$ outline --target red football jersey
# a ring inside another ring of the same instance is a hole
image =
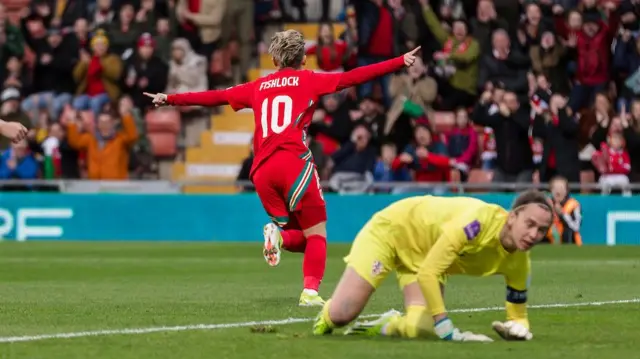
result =
[[[305,143],[306,131],[318,102],[319,97],[373,80],[377,77],[394,72],[404,67],[404,57],[400,56],[393,59],[370,65],[361,67],[342,73],[316,73],[311,71],[286,68],[252,82],[236,86],[229,89],[167,95],[166,104],[176,106],[217,106],[229,103],[235,111],[246,108],[253,108],[255,122],[254,145],[255,155],[251,172],[251,176],[262,163],[274,152],[278,150],[290,151],[305,159],[310,158],[311,154]]]
[[[252,82],[227,89],[227,100],[235,111],[245,108],[253,108],[255,123],[254,141],[253,145],[255,157],[252,165],[251,174],[274,152],[278,150],[290,151],[302,157],[309,156],[310,152],[305,142],[306,132],[320,97],[337,91],[341,74],[316,73],[308,70],[298,70],[286,68]]]

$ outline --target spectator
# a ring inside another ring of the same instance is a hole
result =
[[[358,125],[353,131],[350,142],[346,143],[336,152],[332,155],[333,169],[333,173],[330,179],[330,188],[335,191],[341,193],[363,193],[368,191],[373,181],[373,177],[372,172],[376,162],[376,151],[369,143],[371,135],[368,128],[363,125]]]
[[[580,230],[582,221],[581,208],[580,203],[570,195],[567,179],[562,177],[554,177],[550,182],[550,191],[552,195],[552,200],[554,208],[554,222],[548,233],[547,237],[552,244],[575,244],[578,246],[582,246],[582,239],[580,234]]]
[[[307,135],[305,141],[308,147],[311,152],[319,177],[323,180],[329,177],[327,171],[326,171],[328,163],[330,157],[324,154],[322,144],[317,141],[314,136]]]
[[[223,17],[227,9],[229,0],[198,0],[196,1],[178,1],[177,10],[178,20],[182,23],[190,24],[194,26],[198,29],[199,41],[197,49],[199,53],[205,56],[210,60],[214,51],[220,47],[223,30]],[[248,31],[247,37],[251,32],[251,28],[245,29],[239,29],[240,31]],[[247,5],[253,10],[253,4]],[[192,3],[197,4],[197,8],[193,7]],[[237,34],[244,39],[244,34]],[[238,0],[231,0],[233,3],[238,2]],[[245,54],[250,57],[252,53]],[[249,11],[249,9],[245,9],[242,11]]]
[[[631,114],[627,113],[626,108],[623,104],[619,117],[617,117],[613,114],[606,116],[597,113],[596,121],[598,125],[596,125],[590,139],[591,144],[594,148],[600,148],[602,144],[606,144],[611,133],[618,132],[622,133],[625,146],[629,153],[632,166],[631,165],[632,172],[629,174],[635,179],[635,172],[637,167],[633,166],[634,162],[638,161],[637,150],[640,143],[640,136],[634,126],[636,126],[635,118],[640,116],[640,103],[636,100],[632,105]],[[598,174],[602,172],[596,167]]]
[[[389,92],[393,100],[392,105],[387,114],[385,134],[389,134],[400,116],[411,112],[410,106],[416,107],[419,113],[418,117],[424,115],[428,116],[433,112],[432,105],[438,93],[437,81],[427,75],[427,68],[418,56],[414,65],[401,74],[393,75],[391,79]]]
[[[494,108],[490,102],[493,94],[487,90],[482,96],[474,111],[474,122],[479,125],[491,127],[495,135],[497,150],[497,160],[493,178],[494,182],[506,182],[531,183],[533,174],[533,154],[529,142],[528,135],[530,123],[529,110],[526,106],[521,106],[516,93],[510,91],[505,93],[502,101]]]
[[[75,21],[73,33],[69,35],[71,37],[73,45],[71,46],[78,48],[80,52],[84,51],[91,51],[91,45],[89,35],[89,27],[88,22],[85,18],[80,18]],[[79,52],[78,59],[80,56]]]
[[[49,135],[49,127],[52,122],[47,112],[40,112],[36,123],[36,127],[30,130],[28,134],[28,138],[35,141],[38,144],[42,143]],[[42,152],[40,151],[33,151],[36,152]],[[33,143],[33,141],[30,142]]]
[[[125,65],[125,71],[123,71],[123,85],[124,91],[130,95],[133,101],[135,107],[142,109],[144,112],[151,105],[147,98],[143,95],[143,92],[156,93],[163,92],[167,85],[167,79],[168,67],[161,59],[154,55],[155,43],[150,33],[144,33],[138,40],[136,54],[128,59]]]
[[[624,104],[627,108],[631,108],[631,98],[640,94],[640,38],[635,38],[629,29],[624,29],[621,35],[617,39],[613,59],[613,69],[627,77],[620,87],[618,109]]]
[[[482,146],[481,159],[481,168],[486,171],[492,171],[495,169],[496,163],[497,154],[496,149],[497,148],[494,134],[493,130],[489,127],[484,127],[483,132]]]
[[[480,48],[478,42],[469,35],[467,25],[461,18],[453,21],[452,36],[443,28],[438,19],[426,0],[420,0],[422,5],[423,13],[426,22],[433,35],[442,46],[442,50],[434,54],[436,65],[435,72],[441,80],[439,84],[439,92],[442,98],[439,106],[444,110],[451,111],[458,107],[465,107],[472,106],[477,92],[476,86],[478,78],[478,59],[480,55]]]
[[[205,57],[195,53],[187,40],[179,38],[174,41],[172,47],[172,58],[169,64],[169,71],[167,87],[166,93],[174,93],[204,91],[208,89],[207,72],[207,65]]]
[[[576,34],[582,30],[583,23],[583,19],[582,14],[579,10],[571,10],[568,14],[565,24],[564,31],[564,38],[567,39],[571,36]]]
[[[340,94],[331,94],[323,96],[320,109],[316,109],[313,116],[312,122],[309,128],[309,134],[315,137],[315,141],[321,144],[324,155],[331,156],[339,148],[341,144],[348,141],[353,130],[354,124],[350,117],[348,104],[342,99]]]
[[[529,53],[532,63],[532,67],[535,74],[542,75],[551,82],[550,88],[556,93],[568,95],[570,91],[569,84],[569,79],[567,73],[568,60],[566,48],[558,42],[556,37],[552,31],[545,31],[541,36],[540,45],[536,44],[530,47]]]
[[[51,123],[49,126],[48,135],[44,141],[40,144],[42,153],[45,157],[45,165],[44,178],[80,179],[80,174],[78,162],[79,157],[78,152],[70,146],[66,136],[65,128],[59,123]],[[50,169],[47,164],[49,160],[51,162]]]
[[[628,188],[629,182],[628,174],[631,172],[629,154],[624,147],[624,138],[622,134],[618,132],[614,132],[609,135],[607,142],[601,144],[600,151],[595,152],[593,159],[595,165],[601,175],[599,181],[603,194],[607,194],[611,192],[612,188],[621,188],[626,196],[632,194]]]
[[[48,110],[51,118],[58,119],[66,105],[70,104],[75,90],[72,73],[73,69],[77,62],[78,49],[73,47],[68,38],[64,40],[59,29],[54,28],[49,31],[46,43],[36,55],[36,64],[34,70],[34,79],[32,89],[33,93],[22,102],[22,109],[28,113],[35,124],[39,111]]]
[[[138,138],[132,147],[130,153],[129,170],[141,180],[143,173],[151,170],[153,159],[151,144],[147,136],[147,131],[146,122],[143,114],[140,109],[135,107],[132,99],[130,96],[124,95],[119,99],[118,108],[118,115],[122,118],[131,116],[134,120],[138,134]],[[120,122],[120,127],[122,127]]]
[[[468,174],[474,163],[478,150],[478,137],[476,132],[469,120],[469,114],[465,108],[458,108],[455,113],[456,114],[455,127],[451,130],[446,132],[445,136],[446,138],[449,156],[455,160],[454,167],[461,172],[461,180],[466,181]]]
[[[23,67],[23,63],[16,57],[12,56],[8,60],[6,64],[5,78],[3,83],[5,88],[11,87],[20,90],[21,92],[28,91],[31,86],[31,79],[28,72],[26,68]]]
[[[491,52],[491,38],[493,33],[498,29],[508,30],[508,23],[501,17],[497,15],[494,3],[490,0],[480,0],[477,4],[477,16],[471,20],[471,24],[470,24],[472,36],[478,41],[480,48],[480,53],[485,54]]]
[[[73,76],[78,86],[76,92],[77,96],[73,101],[73,107],[77,110],[91,110],[96,117],[110,101],[116,101],[120,95],[120,89],[119,82],[122,71],[122,62],[118,56],[108,53],[109,41],[103,33],[99,32],[91,38],[91,47],[93,54],[91,55],[85,51],[80,50],[80,60],[73,70]]]
[[[10,87],[3,90],[0,96],[1,107],[0,108],[0,118],[7,122],[18,122],[30,130],[33,126],[28,116],[21,110],[20,105],[21,94],[18,88]],[[11,142],[5,137],[1,135],[0,140],[0,150],[4,150],[8,148]]]
[[[522,2],[518,1],[514,2],[513,0],[494,0],[496,11],[508,24],[508,29],[513,32],[515,38],[516,30],[520,24],[522,16],[520,10]]]
[[[380,107],[372,97],[364,97],[359,105],[360,111],[356,117],[351,117],[357,121],[356,123],[362,124],[368,127],[371,132],[371,137],[370,141],[372,146],[379,148],[383,139],[386,119],[382,112]]]
[[[569,105],[575,113],[584,107],[593,100],[595,94],[606,89],[609,79],[610,48],[612,35],[617,31],[617,26],[615,26],[615,17],[611,17],[609,25],[605,24],[601,19],[599,15],[594,13],[586,13],[584,16],[584,23],[581,30],[574,36],[570,36],[567,46],[571,48],[575,51],[577,58],[577,62],[576,83],[573,88],[571,93]]]
[[[107,26],[115,20],[115,12],[112,5],[112,0],[97,0],[96,4],[97,8],[93,13],[93,18],[92,25],[94,28]]]
[[[88,166],[88,178],[94,180],[124,180],[128,178],[127,170],[129,159],[129,151],[138,138],[136,127],[132,116],[126,116],[122,118],[122,130],[117,131],[113,116],[107,112],[101,112],[97,118],[97,131],[93,133],[81,133],[82,123],[76,116],[71,116],[77,120],[68,122],[67,137],[72,148],[79,151],[86,151]]]
[[[284,21],[294,22],[295,21],[305,23],[303,22],[307,22],[307,17],[305,12],[306,4],[306,0],[291,0],[285,3],[281,0],[277,2],[280,4],[280,9],[282,12],[282,17]],[[292,7],[297,9],[298,16],[296,20],[291,14]]]
[[[478,85],[481,90],[492,89],[494,83],[501,83],[507,91],[515,92],[522,101],[528,97],[529,84],[528,83],[527,74],[530,63],[529,58],[523,55],[517,50],[512,50],[509,37],[506,31],[499,29],[493,33],[492,40],[492,46],[493,50],[489,53],[483,55],[480,65]]]
[[[351,70],[357,66],[358,42],[358,29],[355,11],[352,7],[348,7],[346,11],[347,15],[346,24],[346,28],[344,32],[340,35],[340,39],[345,42],[349,51],[349,55],[346,61],[343,66],[345,71]]]
[[[450,173],[448,172],[454,161],[448,157],[446,146],[441,142],[434,141],[432,132],[428,125],[419,122],[416,126],[414,134],[414,143],[407,146],[404,150],[393,162],[392,169],[397,171],[404,167],[408,168],[414,172],[414,180],[418,182],[448,182]]]
[[[34,156],[30,153],[26,139],[19,142],[11,144],[11,148],[3,152],[0,158],[0,179],[8,180],[11,179],[36,179],[38,175],[39,166]]]
[[[414,13],[409,5],[409,2],[401,0],[388,0],[388,3],[393,13],[394,19],[397,25],[396,31],[397,31],[396,37],[398,42],[397,45],[401,53],[412,50],[416,47],[419,36],[417,24],[417,17]],[[419,11],[417,15],[421,15]]]
[[[86,3],[83,1],[77,1],[59,0],[55,1],[47,0],[40,0],[43,1],[48,1],[50,4],[55,4],[55,8],[51,5],[52,10],[52,17],[50,25],[54,27],[63,28],[72,26],[77,18],[86,18]]]
[[[636,99],[631,104],[631,114],[627,115],[625,107],[621,113],[621,117],[626,146],[630,155],[631,163],[631,168],[630,179],[632,183],[640,182],[640,100]]]
[[[441,19],[440,23],[445,29],[448,33],[451,33],[453,22],[459,19],[465,18],[464,8],[462,2],[459,0],[441,0],[437,2],[438,4],[438,18]]]
[[[595,97],[594,105],[590,109],[584,110],[579,114],[579,128],[578,141],[579,157],[582,162],[582,169],[593,169],[591,162],[593,154],[599,146],[601,142],[605,141],[606,134],[592,144],[592,137],[598,129],[601,123],[604,128],[608,128],[609,120],[615,116],[612,106],[606,93],[598,93]]]
[[[236,36],[240,49],[238,58],[240,63],[240,72],[243,82],[245,82],[250,65],[252,50],[252,35],[254,32],[254,1],[250,0],[225,0],[227,5],[225,13],[223,17],[222,33],[221,38],[222,42],[221,46],[225,47],[229,45],[231,38],[232,31],[235,29]]]
[[[166,18],[159,18],[156,27],[156,34],[154,37],[154,41],[156,45],[156,49],[155,54],[166,63],[168,64],[171,58],[171,49],[172,43],[175,38],[175,30],[171,23],[171,20]]]
[[[22,58],[24,54],[24,38],[19,28],[11,24],[8,19],[6,9],[4,5],[0,3],[0,58],[3,62],[12,57]],[[4,63],[0,67],[0,68],[4,68]]]
[[[397,45],[399,42],[396,37],[398,25],[393,15],[392,9],[382,0],[370,0],[366,1],[360,1],[355,3],[358,29],[358,66],[363,66],[375,63],[392,58],[398,53]],[[374,81],[361,85],[359,92],[359,97],[372,96],[374,83],[378,83],[381,87],[385,107],[388,108],[391,104],[391,99],[388,91],[390,79],[390,75],[385,75]]]
[[[111,52],[120,56],[125,60],[132,54],[135,47],[136,42],[142,31],[143,26],[134,21],[135,13],[135,9],[131,3],[125,3],[120,6],[118,20],[104,25],[100,28],[104,29],[109,37],[110,49]]]
[[[28,16],[20,18],[20,25],[25,42],[26,45],[33,49],[37,49],[41,44],[46,42],[47,30],[51,21],[51,9],[47,1],[42,1],[41,0],[33,2],[33,11]]]
[[[135,16],[135,21],[138,27],[139,31],[144,32],[150,32],[154,30],[157,22],[156,9],[155,10],[156,0],[140,0],[140,6]]]
[[[377,161],[373,173],[374,181],[379,182],[409,182],[412,180],[410,172],[406,166],[394,169],[392,165],[397,155],[397,150],[395,144],[391,143],[386,143],[381,146],[381,155]],[[389,188],[386,192],[393,189]]]
[[[566,107],[566,99],[559,95],[552,95],[548,112],[539,105],[533,107],[536,114],[533,130],[533,136],[543,141],[543,152],[540,170],[540,182],[547,182],[559,175],[571,182],[580,182],[579,174],[580,170],[578,155],[578,123],[571,115],[570,110]]]
[[[540,44],[541,36],[544,33],[548,31],[553,31],[553,23],[549,22],[547,19],[542,17],[542,11],[539,5],[531,2],[526,5],[525,12],[525,18],[517,34],[520,46],[524,53],[529,53],[531,46],[535,46]]]
[[[351,53],[345,42],[335,40],[334,32],[332,24],[328,23],[324,23],[319,26],[318,36],[316,44],[310,47],[306,51],[306,55],[316,55],[319,69],[326,72],[343,71],[342,64],[347,61]]]

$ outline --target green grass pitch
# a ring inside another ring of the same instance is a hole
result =
[[[301,255],[284,253],[280,267],[270,268],[263,261],[260,244],[90,243],[0,242],[0,359],[13,358],[118,358],[236,358],[240,359],[355,358],[510,358],[638,358],[637,336],[640,319],[640,247],[540,247],[533,250],[533,279],[529,297],[531,305],[559,304],[558,307],[530,309],[534,338],[532,342],[502,342],[490,331],[490,322],[504,318],[504,312],[485,309],[503,305],[505,289],[502,278],[452,278],[447,286],[446,301],[449,309],[484,308],[477,312],[458,312],[450,315],[460,328],[489,334],[498,341],[488,344],[453,343],[346,337],[339,335],[316,337],[309,335],[311,322],[275,325],[273,333],[253,333],[248,322],[294,318],[313,318],[318,308],[297,308],[297,301],[301,288]],[[391,308],[402,309],[402,300],[393,275],[375,295],[365,313],[381,313]],[[344,267],[341,257],[349,250],[347,245],[330,244],[326,277],[320,293],[329,297]],[[593,303],[636,299],[634,302],[597,305]],[[76,333],[76,338],[62,338],[62,333]],[[106,331],[99,335],[87,336],[89,331]],[[565,306],[573,303],[586,303],[591,305]],[[39,335],[49,335],[53,338],[44,339]]]

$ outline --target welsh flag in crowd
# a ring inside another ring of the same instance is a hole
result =
[[[61,174],[61,156],[59,150],[59,144],[60,146],[59,139],[51,136],[43,141],[42,145],[44,156],[44,172],[43,177],[46,179],[50,179],[59,178]]]

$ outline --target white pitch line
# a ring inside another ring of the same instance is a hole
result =
[[[274,326],[310,322],[316,318],[286,318],[288,319],[214,324],[204,324],[177,326],[171,326],[104,330],[32,335],[5,337],[0,337],[0,343],[9,343],[37,341],[51,339],[63,339],[98,336],[123,335],[144,334],[162,332],[174,332],[183,331],[224,329],[270,325]],[[531,309],[566,308],[574,307],[597,306],[620,304],[627,304],[640,303],[640,298],[634,299],[591,302],[563,303],[532,305],[527,307]],[[504,310],[504,307],[485,307],[481,308],[467,308],[450,310],[449,313],[466,313],[496,311]],[[378,317],[382,314],[369,314],[360,316],[360,318],[367,318]]]

